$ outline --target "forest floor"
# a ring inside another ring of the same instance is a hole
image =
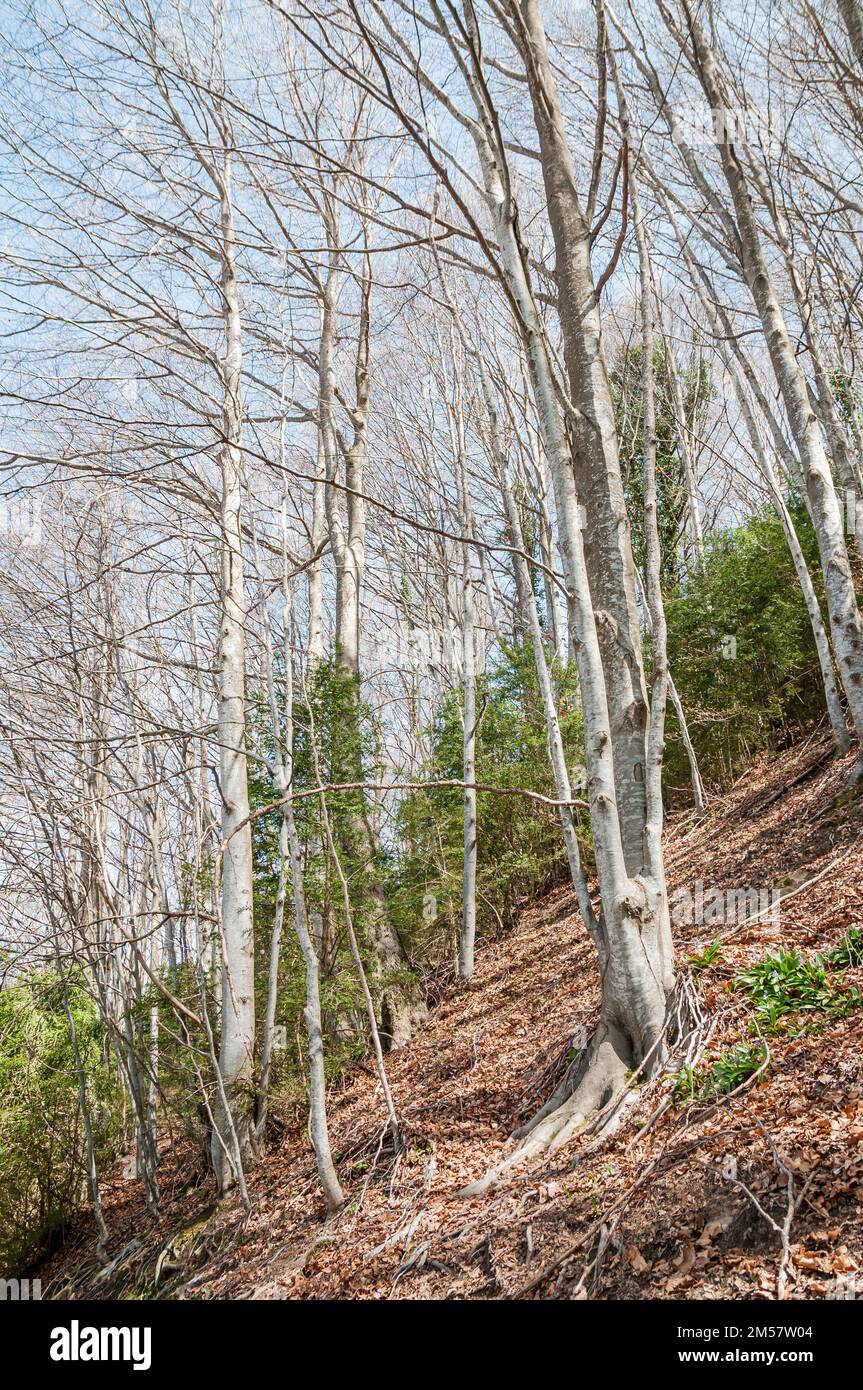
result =
[[[598,1008],[598,970],[570,891],[562,887],[523,911],[513,931],[479,947],[474,987],[446,986],[425,1030],[385,1063],[408,1143],[397,1158],[386,1142],[383,1097],[371,1066],[358,1066],[330,1099],[331,1135],[349,1202],[336,1218],[325,1222],[310,1145],[296,1125],[266,1152],[249,1178],[250,1214],[232,1197],[216,1206],[211,1180],[197,1177],[194,1153],[166,1145],[161,1172],[164,1208],[160,1219],[149,1214],[138,1183],[124,1179],[120,1164],[104,1183],[104,1211],[111,1237],[106,1268],[96,1258],[92,1218],[84,1213],[39,1271],[46,1297],[511,1299],[521,1297],[661,1299],[836,1298],[863,1291],[863,1008],[854,1003],[853,986],[863,986],[863,968],[851,968],[836,979],[831,1005],[787,1017],[766,1037],[768,1065],[733,1094],[674,1098],[675,1076],[667,1073],[637,1090],[616,1134],[600,1139],[585,1134],[473,1199],[458,1194],[510,1150],[509,1134],[545,1100],[565,1066],[574,1035],[593,1026]],[[780,947],[812,957],[837,948],[849,926],[863,924],[863,797],[846,792],[852,763],[831,760],[827,745],[814,739],[783,754],[763,758],[698,821],[690,814],[670,818],[666,836],[669,888],[777,888],[787,895],[775,914],[745,925],[676,924],[677,959],[685,965],[722,937],[718,959],[691,975],[704,1018],[700,1072],[755,1042],[752,1004],[731,978]]]

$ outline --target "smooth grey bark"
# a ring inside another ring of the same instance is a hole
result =
[[[294,915],[294,927],[304,960],[306,993],[304,1012],[308,1047],[310,1116],[309,1127],[319,1178],[329,1214],[338,1210],[345,1200],[333,1160],[328,1128],[320,986],[320,965],[317,947],[310,934],[303,880],[302,854],[292,798],[294,756],[293,751],[293,659],[290,637],[293,616],[286,573],[285,577],[284,620],[285,695],[284,700],[284,755],[280,750],[278,710],[272,671],[272,659],[268,661],[268,680],[271,721],[275,721],[276,766],[274,780],[284,799],[280,832],[280,888],[289,865]],[[268,652],[271,647],[268,634]],[[275,977],[271,967],[271,980]]]
[[[569,343],[567,366],[578,419],[570,422],[595,507],[585,506],[595,568],[604,571],[595,584],[585,544],[585,588],[596,616],[599,665],[607,694],[608,736],[615,774],[620,759],[624,772],[615,778],[613,813],[605,817],[601,798],[591,794],[592,823],[598,828],[597,855],[608,953],[599,1030],[587,1057],[587,1071],[571,1099],[569,1121],[555,1135],[557,1141],[570,1132],[581,1107],[580,1090],[592,1097],[607,1072],[619,1083],[619,1061],[626,1067],[660,1061],[658,1045],[674,983],[673,958],[660,846],[661,800],[654,795],[664,719],[664,690],[653,731],[653,765],[647,769],[647,710],[635,596],[635,577],[621,485],[615,419],[603,353],[599,314],[589,257],[589,233],[582,216],[537,0],[512,1],[511,9],[521,17],[525,63],[540,143],[546,192],[557,257],[557,277],[562,330]],[[586,730],[589,726],[590,680],[582,679]],[[617,623],[615,641],[602,644],[608,615]],[[654,784],[653,807],[648,803],[647,770]],[[589,735],[587,744],[589,773],[595,744]],[[606,667],[611,661],[615,675],[610,681]],[[619,843],[622,862],[617,861],[615,840]],[[610,890],[607,904],[604,877]]]
[[[464,783],[462,917],[459,938],[459,978],[466,983],[473,977],[476,924],[477,837],[476,746],[477,724],[476,675],[473,582],[470,571],[471,563],[470,555],[465,545],[463,561],[462,588],[463,686],[463,777]]]
[[[668,681],[668,693],[675,710],[682,740],[689,764],[694,808],[699,815],[706,807],[706,796],[695,749],[690,734],[684,708],[670,671]]]
[[[325,504],[326,480],[322,436],[319,430],[313,492],[311,545],[315,558],[308,568],[308,617],[307,660],[311,672],[322,662],[324,653],[323,595],[323,559],[320,553],[324,544],[327,529]]]
[[[307,676],[311,680],[323,661],[325,648],[324,629],[324,565],[322,552],[327,538],[326,493],[326,466],[323,447],[323,432],[319,428],[317,438],[316,461],[313,491],[311,540],[314,559],[308,570],[307,589],[308,615],[306,662]],[[308,912],[319,962],[324,960],[324,917],[316,901]],[[319,840],[313,840],[307,847],[307,858],[316,865],[321,857],[321,846]]]
[[[556,560],[554,534],[549,508],[549,487],[546,461],[539,446],[535,431],[526,419],[529,460],[534,485],[529,488],[539,514],[539,539],[541,559],[544,567],[542,576],[546,613],[549,622],[553,661],[567,658],[567,623],[564,598],[559,586],[552,581],[551,575],[557,567]],[[526,412],[529,406],[530,394],[529,382],[524,378],[524,360],[522,356],[522,376]]]
[[[463,719],[462,735],[463,775],[463,861],[462,906],[458,952],[458,974],[463,983],[469,983],[473,977],[476,933],[477,844],[478,834],[476,776],[477,710],[477,685],[475,631],[475,605],[471,550],[468,544],[462,544],[461,600]],[[473,518],[469,495],[460,364],[456,360],[455,335],[451,337],[454,374],[454,400],[447,403],[451,442],[457,470],[462,535],[469,536],[472,532]]]
[[[645,596],[650,619],[651,683],[647,742],[646,811],[644,835],[645,864],[653,880],[662,886],[664,899],[664,869],[661,844],[663,821],[662,788],[662,768],[665,743],[665,724],[669,682],[666,621],[661,581],[662,556],[659,527],[657,480],[656,391],[654,357],[656,288],[653,276],[647,228],[639,193],[639,171],[637,157],[633,156],[628,186],[639,265],[639,305],[642,341],[642,449],[645,558]],[[626,96],[613,50],[610,46],[607,55],[614,79],[625,149],[641,146],[640,132],[633,131]]]
[[[252,1092],[255,1034],[253,893],[246,744],[245,650],[246,601],[242,533],[242,474],[241,323],[235,263],[236,247],[231,196],[230,161],[226,155],[221,172],[221,285],[225,346],[223,365],[223,440],[220,452],[221,486],[221,608],[218,733],[220,754],[221,837],[223,849],[221,890],[222,974],[222,1009],[219,1060],[220,1083],[215,1104],[212,1158],[220,1192],[227,1190],[237,1179],[235,1165],[249,1157],[252,1131]]]
[[[526,71],[540,149],[544,187],[555,252],[555,277],[570,404],[567,423],[579,500],[586,512],[585,556],[597,623],[615,752],[615,788],[627,867],[635,875],[644,869],[648,703],[642,667],[632,551],[620,463],[615,413],[604,355],[599,305],[590,258],[590,230],[582,209],[543,26],[538,0],[510,0]]]
[[[345,1198],[335,1169],[328,1130],[322,1018],[320,994],[320,969],[317,949],[310,933],[302,877],[302,864],[299,838],[294,817],[292,800],[287,800],[283,818],[290,857],[295,929],[305,963],[306,983],[306,1001],[304,1012],[308,1043],[310,1108],[310,1132],[318,1172],[328,1211],[333,1213],[343,1205]]]
[[[263,1138],[266,1128],[278,992],[278,982],[281,944],[283,933],[288,884],[288,871],[289,851],[286,828],[283,823],[280,827],[279,842],[279,867],[268,963],[268,985],[262,1036],[260,1072],[256,1102],[255,1127],[257,1139]],[[286,794],[287,784],[281,768],[273,778],[280,795]]]
[[[607,964],[604,972],[600,1021],[571,1095],[542,1120],[525,1142],[531,1150],[566,1140],[603,1098],[619,1092],[631,1067],[653,1068],[659,1062],[668,1003],[674,988],[673,956],[664,884],[643,873],[646,808],[644,781],[647,712],[634,591],[634,572],[624,511],[625,542],[622,554],[619,527],[612,536],[601,526],[592,537],[597,565],[603,555],[619,581],[630,586],[625,598],[626,620],[621,641],[613,643],[613,660],[626,648],[623,679],[610,680],[619,716],[621,692],[630,691],[629,728],[612,722],[598,627],[607,626],[608,614],[592,595],[585,552],[585,538],[569,444],[560,413],[559,396],[520,238],[505,153],[498,140],[498,127],[481,74],[482,46],[472,3],[465,0],[464,11],[473,69],[466,77],[478,116],[469,124],[480,162],[486,196],[500,250],[503,275],[523,338],[543,444],[552,478],[569,609],[572,645],[578,668],[584,714],[590,806],[602,905]],[[526,63],[529,83],[537,83],[535,52],[541,46],[547,73],[545,41],[535,4],[523,7],[533,26]],[[591,362],[590,381],[596,385],[605,428],[615,431],[604,361]],[[536,106],[552,105],[554,126],[560,129],[560,114],[553,91],[544,85],[532,95]],[[625,772],[620,781],[625,810],[618,809],[614,761],[619,749]],[[614,514],[613,482],[605,474],[608,495],[599,510],[607,517]],[[593,319],[589,337],[595,352],[602,354]],[[491,1174],[470,1190],[480,1190],[496,1176]],[[592,482],[600,488],[600,469],[595,469]],[[626,850],[639,867],[631,872]],[[591,284],[591,314],[595,313],[595,293]],[[507,1163],[527,1155],[524,1149]],[[521,22],[522,10],[511,8]]]
[[[838,8],[848,35],[855,58],[862,71],[863,69],[863,10],[858,0],[837,0]]]

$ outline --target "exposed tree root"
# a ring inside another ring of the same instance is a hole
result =
[[[595,1138],[608,1136],[618,1128],[627,1110],[638,1099],[637,1080],[662,1070],[669,1035],[675,1038],[685,1047],[688,1059],[701,1029],[702,1018],[689,981],[683,978],[670,1002],[665,1025],[653,1045],[634,1070],[631,1047],[625,1036],[603,1022],[549,1099],[529,1122],[516,1131],[513,1137],[522,1140],[515,1149],[477,1181],[462,1189],[459,1195],[466,1197],[480,1195],[496,1184],[506,1173],[540,1155],[556,1151],[568,1143],[579,1132],[592,1133]]]
[[[463,1189],[460,1195],[467,1197],[481,1194],[495,1184],[505,1173],[542,1153],[552,1152],[564,1145],[592,1121],[597,1121],[597,1133],[608,1134],[620,1123],[622,1106],[613,1106],[609,1114],[605,1114],[609,1104],[625,1091],[629,1069],[626,1061],[615,1046],[610,1033],[604,1027],[596,1033],[576,1065],[530,1123],[516,1133],[523,1138],[517,1148],[476,1182]]]

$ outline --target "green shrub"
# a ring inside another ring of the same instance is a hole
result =
[[[779,516],[769,509],[739,527],[719,533],[709,541],[703,574],[691,573],[666,599],[669,663],[685,712],[705,783],[718,787],[734,779],[761,749],[782,746],[824,716],[825,706],[819,665],[810,623]],[[669,704],[665,794],[689,800],[689,771],[673,708]],[[793,506],[793,519],[818,592],[820,580],[816,541],[803,505]],[[724,639],[734,638],[735,649]]]
[[[78,1081],[60,980],[52,973],[34,975],[0,990],[0,1275],[16,1274],[36,1256],[45,1240],[89,1199],[84,1131],[79,1103]],[[114,1076],[106,1061],[105,1032],[93,1001],[79,984],[71,983],[68,992],[84,1073],[99,1165],[110,1163],[118,1150],[121,1125],[121,1100]]]

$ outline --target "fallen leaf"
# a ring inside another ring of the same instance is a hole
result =
[[[636,1244],[631,1243],[626,1247],[625,1256],[631,1266],[636,1273],[644,1273],[651,1267],[641,1254]]]

